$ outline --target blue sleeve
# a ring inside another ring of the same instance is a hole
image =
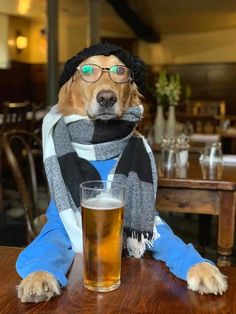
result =
[[[191,267],[198,263],[203,262],[208,262],[213,264],[212,262],[206,259],[202,258],[200,254],[196,251],[192,244],[185,244],[180,238],[176,236],[168,225],[162,219],[159,224],[156,226],[158,234],[158,238],[155,240],[153,245],[150,250],[152,251],[153,256],[156,260],[160,260],[166,263],[167,266],[174,275],[181,279],[186,280],[188,271]]]
[[[114,166],[116,162],[116,160],[114,159],[110,159],[108,160],[102,160],[90,161],[90,162],[96,169],[99,173],[101,177],[101,180],[107,180],[108,175],[110,171]]]
[[[73,261],[75,253],[72,250],[70,241],[66,231],[60,218],[55,204],[52,199],[47,210],[47,222],[42,229],[40,233],[19,255],[16,265],[16,269],[19,275],[24,278],[32,272],[39,271],[46,271],[52,273],[63,287],[67,285],[67,280],[66,275]]]

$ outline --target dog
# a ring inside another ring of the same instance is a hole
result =
[[[103,69],[101,77],[95,82],[89,83],[83,80],[78,70],[75,72],[65,84],[63,84],[59,92],[58,103],[58,109],[61,114],[65,116],[76,114],[83,116],[87,116],[92,119],[108,120],[121,117],[127,109],[141,102],[141,95],[135,82],[131,77],[125,82],[121,84],[113,81],[109,76],[108,70],[116,65],[125,66],[125,64],[115,55],[104,56],[106,55],[96,55],[86,58],[80,65],[80,67],[88,64],[97,65]],[[23,302],[37,302],[46,301],[55,296],[60,295],[60,285],[54,275],[46,271],[36,271],[31,273],[22,280],[18,287],[18,297]],[[187,275],[187,281],[188,289],[204,294],[214,293],[215,295],[224,293],[227,289],[227,281],[225,276],[221,273],[217,267],[207,262],[202,262],[196,264],[189,269]],[[121,67],[120,71],[125,70]]]

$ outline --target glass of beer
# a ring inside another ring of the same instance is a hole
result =
[[[82,214],[83,242],[84,272],[84,284],[87,289],[102,292],[111,291],[119,287],[120,283],[121,267],[122,243],[123,219],[126,193],[126,189],[123,184],[109,181],[87,181],[80,185],[81,208]]]

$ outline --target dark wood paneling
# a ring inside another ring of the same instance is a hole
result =
[[[223,63],[221,64],[197,64],[175,65],[169,65],[165,67],[168,73],[179,73],[181,76],[181,80],[183,84],[191,85],[192,95],[192,99],[204,99],[208,100],[217,99],[226,99],[226,114],[236,114],[236,63]]]
[[[0,69],[0,102],[6,101],[17,102],[28,100],[38,103],[45,103],[46,97],[46,64],[29,64],[18,62],[12,61],[9,69],[4,70]]]
[[[221,64],[203,64],[169,65],[165,67],[168,73],[180,73],[182,83],[190,85],[192,90],[192,99],[225,99],[227,107],[227,114],[236,114],[236,63],[223,63]],[[27,99],[39,103],[46,103],[46,91],[47,69],[45,64],[28,64],[11,61],[11,68],[6,70],[0,70],[0,101],[21,101]],[[126,49],[132,52],[134,49],[134,43],[132,40],[122,41],[119,39],[113,43],[124,45]],[[105,41],[110,38],[104,38]]]
[[[12,61],[11,64],[10,68],[5,70],[1,69],[0,72],[0,101],[13,101],[11,102],[18,101],[22,101],[26,99],[29,99],[29,90],[28,86],[29,82],[29,65],[27,64]]]
[[[37,103],[46,103],[46,92],[47,72],[47,66],[44,64],[31,64],[30,66],[29,79],[29,83],[31,87],[30,92],[30,96],[32,100],[33,101]]]

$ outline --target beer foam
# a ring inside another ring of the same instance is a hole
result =
[[[88,199],[83,201],[81,205],[88,208],[93,209],[100,210],[98,209],[106,210],[110,210],[122,207],[124,206],[124,203],[120,200],[116,198],[102,194],[100,194],[94,198]]]

